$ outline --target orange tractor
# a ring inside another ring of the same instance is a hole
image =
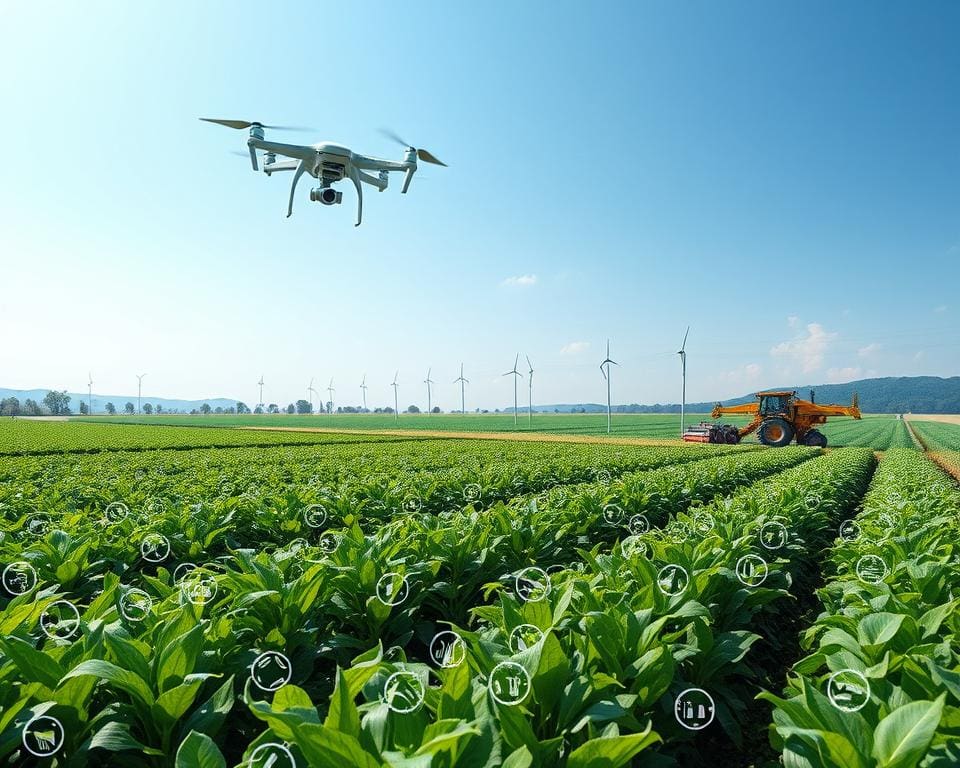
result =
[[[814,426],[826,423],[827,416],[847,416],[857,419],[861,418],[857,395],[853,395],[852,406],[830,405],[819,405],[814,402],[812,391],[810,400],[804,400],[797,397],[796,391],[767,391],[756,393],[757,401],[734,406],[723,406],[717,402],[710,416],[715,419],[725,414],[749,415],[753,417],[745,427],[738,427],[734,425],[703,423],[686,429],[683,435],[684,440],[690,442],[721,443],[736,443],[756,430],[759,443],[779,448],[788,444],[795,438],[798,445],[826,447],[828,438]]]

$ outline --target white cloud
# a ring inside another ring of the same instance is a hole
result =
[[[942,314],[946,312],[948,308],[946,305],[939,305],[933,309],[933,312],[938,314]]]
[[[800,318],[796,316],[789,316],[787,319],[788,326],[792,328],[799,328]]]
[[[878,352],[882,349],[882,344],[875,342],[873,342],[864,347],[858,349],[858,356],[862,358],[866,358]]]
[[[842,383],[861,378],[863,377],[863,370],[859,367],[855,367],[849,366],[840,368],[830,368],[827,372],[827,378],[830,383]]]
[[[590,347],[590,343],[585,341],[573,341],[560,348],[560,353],[564,355],[577,355],[583,353]]]
[[[820,323],[808,323],[806,327],[806,333],[800,333],[794,339],[780,343],[770,350],[771,356],[789,358],[799,363],[804,374],[814,372],[822,368],[825,354],[831,344],[839,335],[835,332],[827,332]]]
[[[538,280],[536,274],[528,274],[526,275],[512,276],[505,279],[501,282],[502,286],[511,288],[526,287],[532,286],[536,284]]]

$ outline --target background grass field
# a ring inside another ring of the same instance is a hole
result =
[[[530,432],[605,437],[606,433],[606,414],[534,414],[531,422],[524,413],[515,426],[513,414],[454,414],[400,414],[398,418],[389,414],[283,415],[224,415],[190,416],[185,415],[90,417],[82,420],[104,423],[166,425],[201,427],[285,427],[345,430],[414,430],[448,432]],[[904,421],[889,415],[869,415],[858,421],[847,419],[833,419],[823,430],[832,446],[861,446],[884,450],[895,447],[910,447],[912,442]],[[614,414],[611,433],[615,437],[630,437],[666,440],[679,438],[680,418],[675,414]],[[701,420],[709,420],[709,414],[687,414],[686,424],[694,424]],[[729,423],[745,424],[746,418],[726,418]],[[752,435],[747,441],[756,441]]]

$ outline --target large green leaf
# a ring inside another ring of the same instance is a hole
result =
[[[109,662],[97,658],[83,662],[63,676],[63,680],[85,675],[91,675],[111,683],[127,693],[140,702],[149,706],[154,703],[154,697],[147,683],[135,673],[121,668]]]
[[[571,753],[567,763],[567,768],[618,768],[629,764],[632,757],[644,749],[662,740],[659,735],[651,731],[649,724],[645,731],[637,734],[608,736],[591,739]]]
[[[226,768],[226,760],[213,740],[208,736],[192,730],[181,744],[176,755],[175,768]]]
[[[927,751],[934,736],[942,714],[945,698],[942,694],[936,701],[918,701],[907,704],[893,711],[880,721],[874,733],[874,745],[872,754],[877,760],[878,768],[912,768],[917,765]]]
[[[56,688],[63,676],[63,670],[56,660],[47,654],[34,648],[31,644],[18,637],[10,636],[0,639],[0,646],[8,657],[14,662],[23,678],[31,682],[38,682],[50,689]]]

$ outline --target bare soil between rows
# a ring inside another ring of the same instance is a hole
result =
[[[485,432],[434,430],[366,430],[341,428],[261,426],[243,426],[236,429],[267,431],[285,431],[318,433],[375,435],[430,438],[476,439],[485,440],[505,440],[529,442],[587,443],[617,445],[640,445],[657,446],[678,445],[682,442],[677,439],[614,437],[513,432]]]

